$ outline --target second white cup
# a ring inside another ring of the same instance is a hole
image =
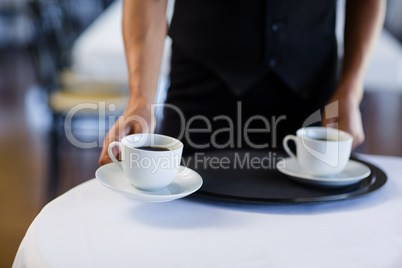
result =
[[[321,127],[308,127],[297,130],[296,135],[287,135],[283,141],[283,145],[286,152],[292,157],[297,160],[301,167],[308,173],[315,176],[330,176],[341,172],[345,167],[349,160],[352,147],[353,137],[348,133],[337,129]],[[296,155],[289,149],[288,142],[292,139],[296,144]]]

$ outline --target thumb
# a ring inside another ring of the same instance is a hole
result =
[[[320,124],[324,127],[337,128],[338,124],[338,118],[334,117],[330,118],[326,118],[325,115],[322,121],[322,124]]]

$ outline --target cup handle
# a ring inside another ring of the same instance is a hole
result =
[[[112,151],[113,147],[118,146],[121,152],[121,143],[117,141],[113,141],[113,142],[109,144],[108,148],[108,152],[109,156],[113,162],[119,166],[121,169],[122,167],[122,166],[121,162],[117,160],[115,156],[114,156]]]
[[[295,159],[296,159],[296,155],[291,151],[288,145],[288,141],[291,140],[293,140],[297,145],[297,136],[293,135],[288,135],[284,138],[283,142],[283,146],[287,154],[291,157]]]

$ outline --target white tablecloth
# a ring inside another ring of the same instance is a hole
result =
[[[143,203],[125,198],[107,189],[95,180],[91,180],[76,187],[45,206],[29,228],[19,248],[13,267],[176,267],[351,267],[374,268],[402,267],[402,158],[373,156],[367,156],[367,160],[371,161],[386,171],[389,180],[383,188],[369,195],[351,200],[317,204],[291,205],[254,205],[227,203],[187,198],[165,203]]]

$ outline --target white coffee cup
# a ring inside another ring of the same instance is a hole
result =
[[[308,173],[315,176],[330,176],[341,172],[345,167],[349,160],[352,147],[353,138],[349,133],[332,128],[318,127],[308,127],[297,130],[296,135],[288,135],[284,138],[283,143],[284,149],[292,158],[296,159],[302,168]],[[296,155],[288,148],[288,143],[292,139],[296,144]]]
[[[125,176],[130,183],[137,188],[142,190],[153,191],[161,189],[169,185],[177,175],[180,165],[183,147],[183,143],[176,139],[168,136],[156,134],[141,133],[125,136],[120,142],[116,141],[112,142],[107,149],[110,157],[114,163],[121,167]],[[112,152],[113,146],[118,146],[121,153],[121,163],[116,159]],[[148,149],[141,149],[141,147],[154,147],[167,149],[162,151],[152,151]]]

